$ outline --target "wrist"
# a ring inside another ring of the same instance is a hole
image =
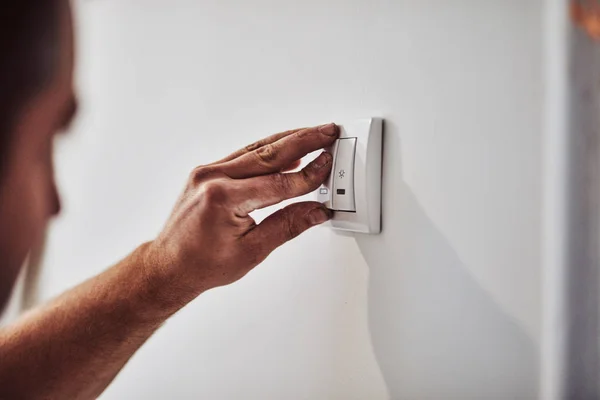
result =
[[[148,242],[138,247],[126,260],[127,268],[135,274],[138,287],[138,296],[144,310],[153,318],[166,319],[190,302],[204,291],[186,283],[187,279],[180,273],[175,261],[166,256],[164,252],[157,251],[155,242]]]

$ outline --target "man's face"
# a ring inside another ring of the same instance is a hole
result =
[[[73,84],[73,31],[70,7],[66,1],[61,13],[59,46],[54,46],[60,53],[59,62],[52,78],[46,86],[27,103],[18,116],[12,134],[13,139],[8,150],[8,160],[3,174],[0,178],[0,311],[5,306],[21,267],[30,249],[42,239],[48,220],[60,211],[60,202],[54,178],[53,161],[53,142],[57,133],[65,130],[74,115],[76,107]]]

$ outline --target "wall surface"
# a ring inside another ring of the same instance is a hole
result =
[[[541,7],[538,1],[440,0],[216,1],[104,0],[78,3],[79,71],[82,111],[72,135],[59,143],[57,172],[64,195],[65,214],[51,227],[39,294],[44,300],[102,270],[159,232],[192,167],[209,162],[270,133],[306,125],[376,116],[386,118],[383,203],[384,231],[380,236],[343,236],[323,228],[313,230],[278,251],[240,283],[205,294],[169,321],[130,362],[102,399],[480,399],[533,399],[537,392],[540,321],[540,247],[542,62]]]

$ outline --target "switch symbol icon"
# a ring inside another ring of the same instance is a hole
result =
[[[343,169],[338,172],[340,173],[338,173],[340,178],[344,178],[344,177],[346,173],[344,169]]]

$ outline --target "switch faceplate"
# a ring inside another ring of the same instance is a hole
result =
[[[335,156],[332,171],[332,176],[331,209],[337,211],[352,212],[356,212],[355,201],[354,168],[355,164],[356,138],[345,138],[337,141],[337,145],[335,151]]]
[[[383,120],[378,118],[372,118],[338,125],[340,129],[340,137],[329,150],[334,158],[332,172],[327,182],[317,190],[317,199],[335,212],[334,216],[326,225],[336,229],[355,232],[374,234],[381,233],[381,180]]]

